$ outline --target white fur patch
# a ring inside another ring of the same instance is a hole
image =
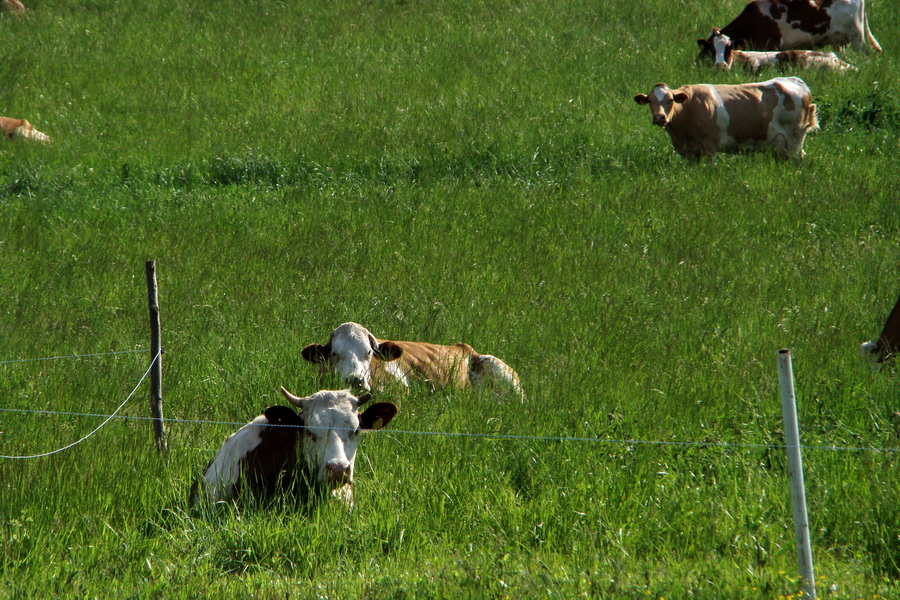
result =
[[[406,373],[402,368],[400,360],[394,360],[392,361],[384,362],[384,372],[406,387],[410,387],[410,381]]]
[[[241,460],[257,447],[262,441],[261,434],[264,425],[268,423],[267,419],[261,415],[227,438],[204,474],[200,483],[204,486],[208,498],[214,501],[226,500],[232,497],[234,489],[240,478],[240,466]]]
[[[721,148],[725,149],[733,147],[737,145],[737,141],[728,134],[728,128],[731,122],[731,118],[719,93],[715,86],[707,86],[713,98],[716,122],[719,130],[719,144]]]

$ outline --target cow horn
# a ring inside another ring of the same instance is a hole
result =
[[[293,404],[298,407],[302,407],[303,398],[298,397],[294,395],[287,390],[282,386],[280,388],[281,392],[287,400]]]
[[[356,401],[357,408],[361,407],[362,406],[366,403],[372,398],[372,394],[370,393],[365,393],[357,398]]]

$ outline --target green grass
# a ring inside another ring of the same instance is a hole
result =
[[[822,131],[807,138],[803,164],[783,163],[766,154],[721,156],[715,164],[685,162],[632,98],[657,83],[736,82],[753,78],[694,65],[695,39],[736,13],[740,3],[438,2],[255,3],[34,2],[24,19],[0,11],[0,115],[26,117],[55,140],[51,146],[0,143],[0,361],[149,347],[144,262],[157,259],[163,332],[164,395],[171,453],[157,457],[147,420],[117,419],[83,444],[47,459],[0,462],[0,597],[211,597],[524,598],[775,598],[796,595],[799,587],[781,427],[775,356],[781,347],[793,353],[818,588],[824,598],[900,598],[900,504],[896,482],[899,398],[895,363],[874,371],[858,361],[858,343],[877,335],[898,293],[900,238],[897,155],[900,130],[900,14],[885,0],[868,3],[869,22],[885,53],[847,56],[859,73],[802,72],[818,105]],[[315,369],[300,358],[300,349],[350,319],[386,338],[469,343],[514,365],[529,396],[524,403],[482,392],[412,390],[389,429],[363,440],[353,513],[335,504],[243,506],[208,515],[191,513],[185,504],[190,484],[227,435],[280,399],[279,384],[303,395],[316,390]],[[130,355],[0,365],[2,408],[108,415],[133,390],[150,357]],[[38,454],[69,444],[100,424],[97,417],[0,412],[0,455]],[[129,417],[148,416],[146,384],[122,412]]]

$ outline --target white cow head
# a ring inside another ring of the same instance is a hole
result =
[[[390,341],[379,342],[366,328],[356,323],[349,322],[340,325],[332,333],[327,345],[311,344],[302,349],[302,356],[307,361],[321,364],[324,371],[330,370],[337,373],[344,383],[356,390],[372,391],[372,359],[387,361],[397,360],[403,352],[400,346]]]
[[[375,403],[362,412],[357,410],[371,398],[370,393],[357,398],[347,390],[328,391],[324,390],[303,398],[295,396],[282,387],[281,391],[287,400],[300,409],[300,416],[304,424],[301,436],[301,459],[314,483],[323,485],[336,491],[339,495],[352,502],[350,487],[353,482],[354,464],[360,434],[367,431],[383,429],[399,411],[395,404],[386,402]]]
[[[651,110],[653,124],[664,128],[669,122],[674,112],[676,104],[680,104],[686,102],[689,97],[685,92],[673,93],[665,83],[658,83],[649,95],[639,94],[634,97],[635,102],[641,105],[649,105]]]
[[[714,66],[719,69],[730,70],[734,61],[734,55],[732,51],[742,49],[745,45],[745,40],[741,39],[732,40],[726,35],[717,30],[713,30],[712,41],[714,50],[715,62]]]

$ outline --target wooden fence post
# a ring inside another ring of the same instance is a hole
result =
[[[146,262],[146,273],[151,335],[151,360],[154,360],[150,372],[150,404],[151,414],[158,451],[162,453],[167,452],[166,436],[163,417],[162,394],[162,357],[156,271],[156,265],[154,259]]]

